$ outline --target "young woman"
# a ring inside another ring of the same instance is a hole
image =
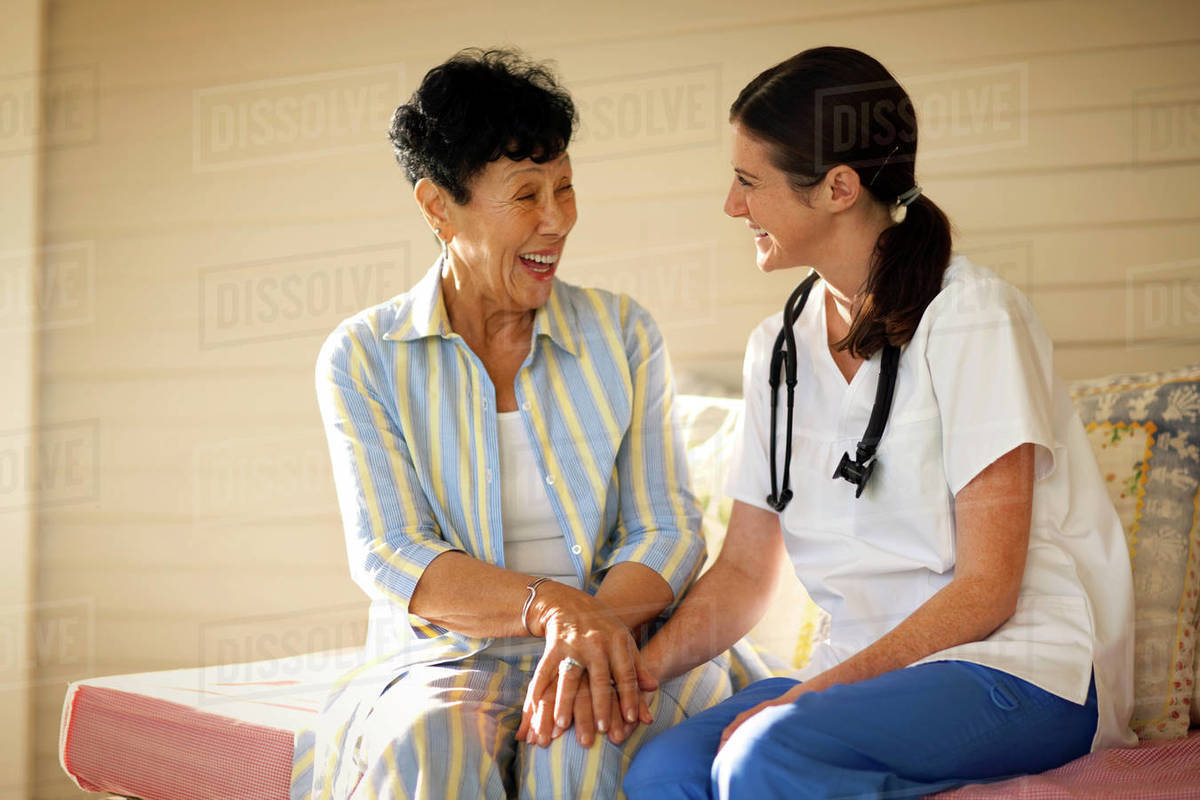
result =
[[[1053,370],[1052,345],[1025,296],[991,272],[952,252],[948,219],[914,181],[918,128],[911,99],[880,62],[854,49],[824,47],[800,53],[751,80],[732,105],[734,179],[723,210],[750,226],[761,271],[812,266],[811,280],[750,335],[744,367],[745,416],[727,490],[736,503],[721,556],[642,654],[660,683],[703,662],[745,634],[770,600],[764,591],[789,561],[817,603],[831,614],[830,633],[799,678],[763,680],[652,740],[639,753],[623,784],[630,798],[913,797],[967,783],[1053,768],[1097,748],[1133,742],[1127,726],[1132,702],[1132,588],[1126,542],[1077,416]]]

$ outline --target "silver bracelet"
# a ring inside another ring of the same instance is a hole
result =
[[[527,619],[527,614],[533,603],[536,595],[537,588],[544,582],[551,579],[548,577],[541,577],[529,583],[526,588],[529,590],[529,595],[524,604],[521,614],[521,618],[523,625],[529,636],[533,637],[534,635],[529,627]]]

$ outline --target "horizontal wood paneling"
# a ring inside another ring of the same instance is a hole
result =
[[[366,602],[350,578],[313,388],[313,365],[323,338],[345,316],[406,289],[437,254],[379,127],[319,146],[283,141],[278,152],[205,149],[204,99],[246,97],[252,83],[273,79],[277,98],[335,79],[352,88],[385,88],[398,103],[429,68],[463,45],[513,42],[556,64],[580,105],[584,127],[572,150],[581,216],[561,267],[564,279],[630,292],[651,309],[666,335],[681,389],[737,392],[746,335],[782,303],[798,274],[757,274],[748,232],[720,212],[729,177],[726,108],[738,89],[763,67],[814,44],[845,43],[876,55],[907,84],[923,117],[918,180],[957,224],[957,249],[996,269],[1030,296],[1054,342],[1058,371],[1067,379],[1200,361],[1200,315],[1185,290],[1200,283],[1200,135],[1194,123],[1200,91],[1200,5],[1189,2],[964,2],[960,0],[848,0],[837,5],[765,0],[748,13],[721,0],[586,4],[539,0],[458,4],[452,24],[433,0],[350,0],[344,3],[62,0],[51,3],[46,44],[50,68],[71,68],[96,87],[88,142],[46,150],[42,231],[56,295],[40,342],[40,416],[48,427],[40,446],[45,503],[39,509],[38,601],[48,626],[70,601],[84,604],[92,649],[85,664],[47,662],[35,690],[38,799],[75,796],[55,757],[64,676],[153,670],[199,664],[221,647],[266,655],[273,630],[346,631]],[[690,118],[670,110],[687,98]]]

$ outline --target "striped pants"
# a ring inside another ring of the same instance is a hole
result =
[[[637,750],[656,735],[732,695],[728,658],[725,654],[667,683],[650,695],[654,723],[639,726],[621,746],[614,746],[606,737],[597,735],[590,749],[581,747],[572,729],[544,748],[515,740],[527,688],[538,659],[534,656],[497,657],[483,653],[454,663],[416,667],[391,686],[376,702],[364,726],[360,752],[354,754],[367,768],[352,795],[353,800],[405,798],[444,800],[448,798],[625,798],[620,787],[628,766]]]

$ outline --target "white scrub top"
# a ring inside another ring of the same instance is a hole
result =
[[[878,449],[874,473],[859,500],[851,482],[830,479],[843,453],[853,453],[867,426],[880,374],[880,352],[861,365],[849,384],[834,362],[827,343],[824,281],[817,281],[795,327],[798,355],[790,483],[795,496],[781,515],[781,527],[796,573],[815,601],[832,616],[828,640],[818,643],[801,679],[822,672],[876,641],[952,580],[955,566],[955,494],[993,461],[1023,443],[1036,444],[1033,520],[1027,561],[1016,613],[986,639],[940,651],[917,663],[950,659],[969,661],[1002,670],[1076,703],[1084,703],[1094,669],[1100,715],[1092,750],[1137,742],[1128,725],[1132,709],[1133,611],[1131,568],[1123,530],[1105,488],[1081,422],[1061,382],[1054,376],[1052,344],[1026,297],[991,272],[956,254],[945,273],[942,291],[931,301],[911,341],[902,349],[891,413]],[[765,320],[750,336],[743,370],[745,410],[726,489],[731,498],[769,510],[770,354],[783,320],[781,312]],[[786,388],[780,388],[777,459],[784,453]]]

